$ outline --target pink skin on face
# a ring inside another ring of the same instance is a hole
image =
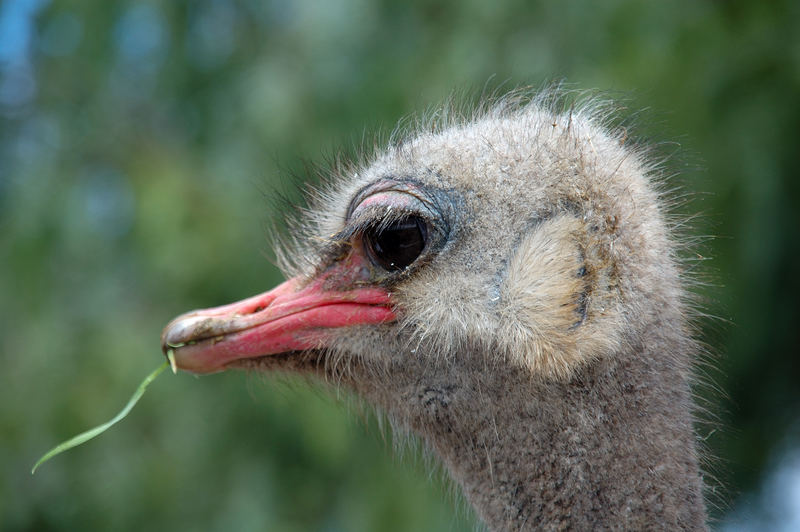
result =
[[[318,278],[305,285],[297,278],[290,279],[272,290],[229,305],[190,312],[180,316],[167,325],[162,334],[162,347],[165,353],[172,348],[177,368],[194,373],[209,373],[223,371],[229,363],[237,360],[322,347],[328,330],[343,327],[390,322],[396,319],[389,293],[381,287],[369,286],[340,291],[327,286],[331,279],[343,280],[366,276],[366,268],[352,257],[335,265]]]
[[[395,207],[400,208],[408,206],[411,202],[412,198],[406,194],[393,191],[387,191],[389,192],[377,193],[368,197],[361,202],[356,210],[357,211],[372,205],[377,205],[390,208]]]

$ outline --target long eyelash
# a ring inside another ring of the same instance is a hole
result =
[[[369,230],[379,232],[384,230],[394,223],[410,216],[418,216],[425,218],[422,214],[416,211],[398,208],[391,209],[376,207],[367,210],[356,218],[349,221],[346,227],[341,231],[327,238],[317,237],[316,240],[320,243],[319,254],[330,259],[340,256],[352,247],[353,239],[357,236],[363,234]]]
[[[412,209],[378,207],[369,209],[355,219],[348,222],[347,228],[340,234],[345,235],[349,238],[356,234],[361,233],[367,230],[373,230],[380,231],[384,230],[394,223],[409,217],[416,216],[424,219],[428,219],[424,214]]]

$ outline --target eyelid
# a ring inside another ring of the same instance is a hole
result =
[[[380,188],[376,190],[369,190],[358,198],[359,202],[350,208],[346,224],[351,232],[356,228],[363,228],[367,226],[374,226],[376,222],[380,224],[389,223],[405,216],[418,216],[430,222],[438,218],[438,214],[431,200],[419,191],[406,187],[402,190],[398,190],[396,186],[391,188]]]
[[[425,212],[435,210],[433,203],[429,197],[423,191],[422,185],[413,180],[409,179],[399,180],[391,178],[386,178],[367,185],[355,194],[348,206],[346,213],[346,219],[349,223],[354,213],[370,198],[382,194],[394,194],[405,195],[417,201]]]

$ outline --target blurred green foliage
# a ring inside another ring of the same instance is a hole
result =
[[[394,453],[390,435],[351,402],[301,382],[283,383],[238,373],[195,379],[185,375],[161,377],[126,420],[103,437],[49,462],[32,478],[28,470],[38,456],[57,442],[107,419],[121,407],[142,377],[160,361],[159,330],[171,317],[185,310],[228,302],[272,287],[281,277],[270,261],[264,225],[276,216],[276,193],[298,197],[296,183],[306,178],[304,159],[322,163],[341,148],[348,152],[407,114],[434,106],[455,91],[540,84],[557,78],[622,95],[633,113],[646,107],[636,132],[645,138],[681,144],[667,166],[692,195],[686,213],[701,212],[694,233],[715,236],[697,252],[712,258],[701,266],[710,283],[698,289],[708,302],[700,334],[716,355],[709,374],[719,391],[706,393],[722,424],[720,430],[703,429],[720,483],[713,512],[720,518],[760,481],[772,450],[798,436],[800,404],[800,336],[798,323],[800,69],[800,3],[794,1],[560,2],[495,1],[312,1],[210,0],[163,2],[8,0],[0,5],[0,404],[0,528],[6,530],[470,530],[475,519],[418,451]]]

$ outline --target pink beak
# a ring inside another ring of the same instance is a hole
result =
[[[162,348],[164,352],[173,351],[177,368],[194,373],[209,373],[223,371],[228,364],[237,360],[323,347],[330,329],[350,326],[390,322],[396,319],[389,294],[385,289],[377,287],[361,287],[345,291],[325,289],[325,278],[317,279],[302,287],[298,278],[292,278],[270,291],[232,304],[183,314],[168,324],[162,334]]]

